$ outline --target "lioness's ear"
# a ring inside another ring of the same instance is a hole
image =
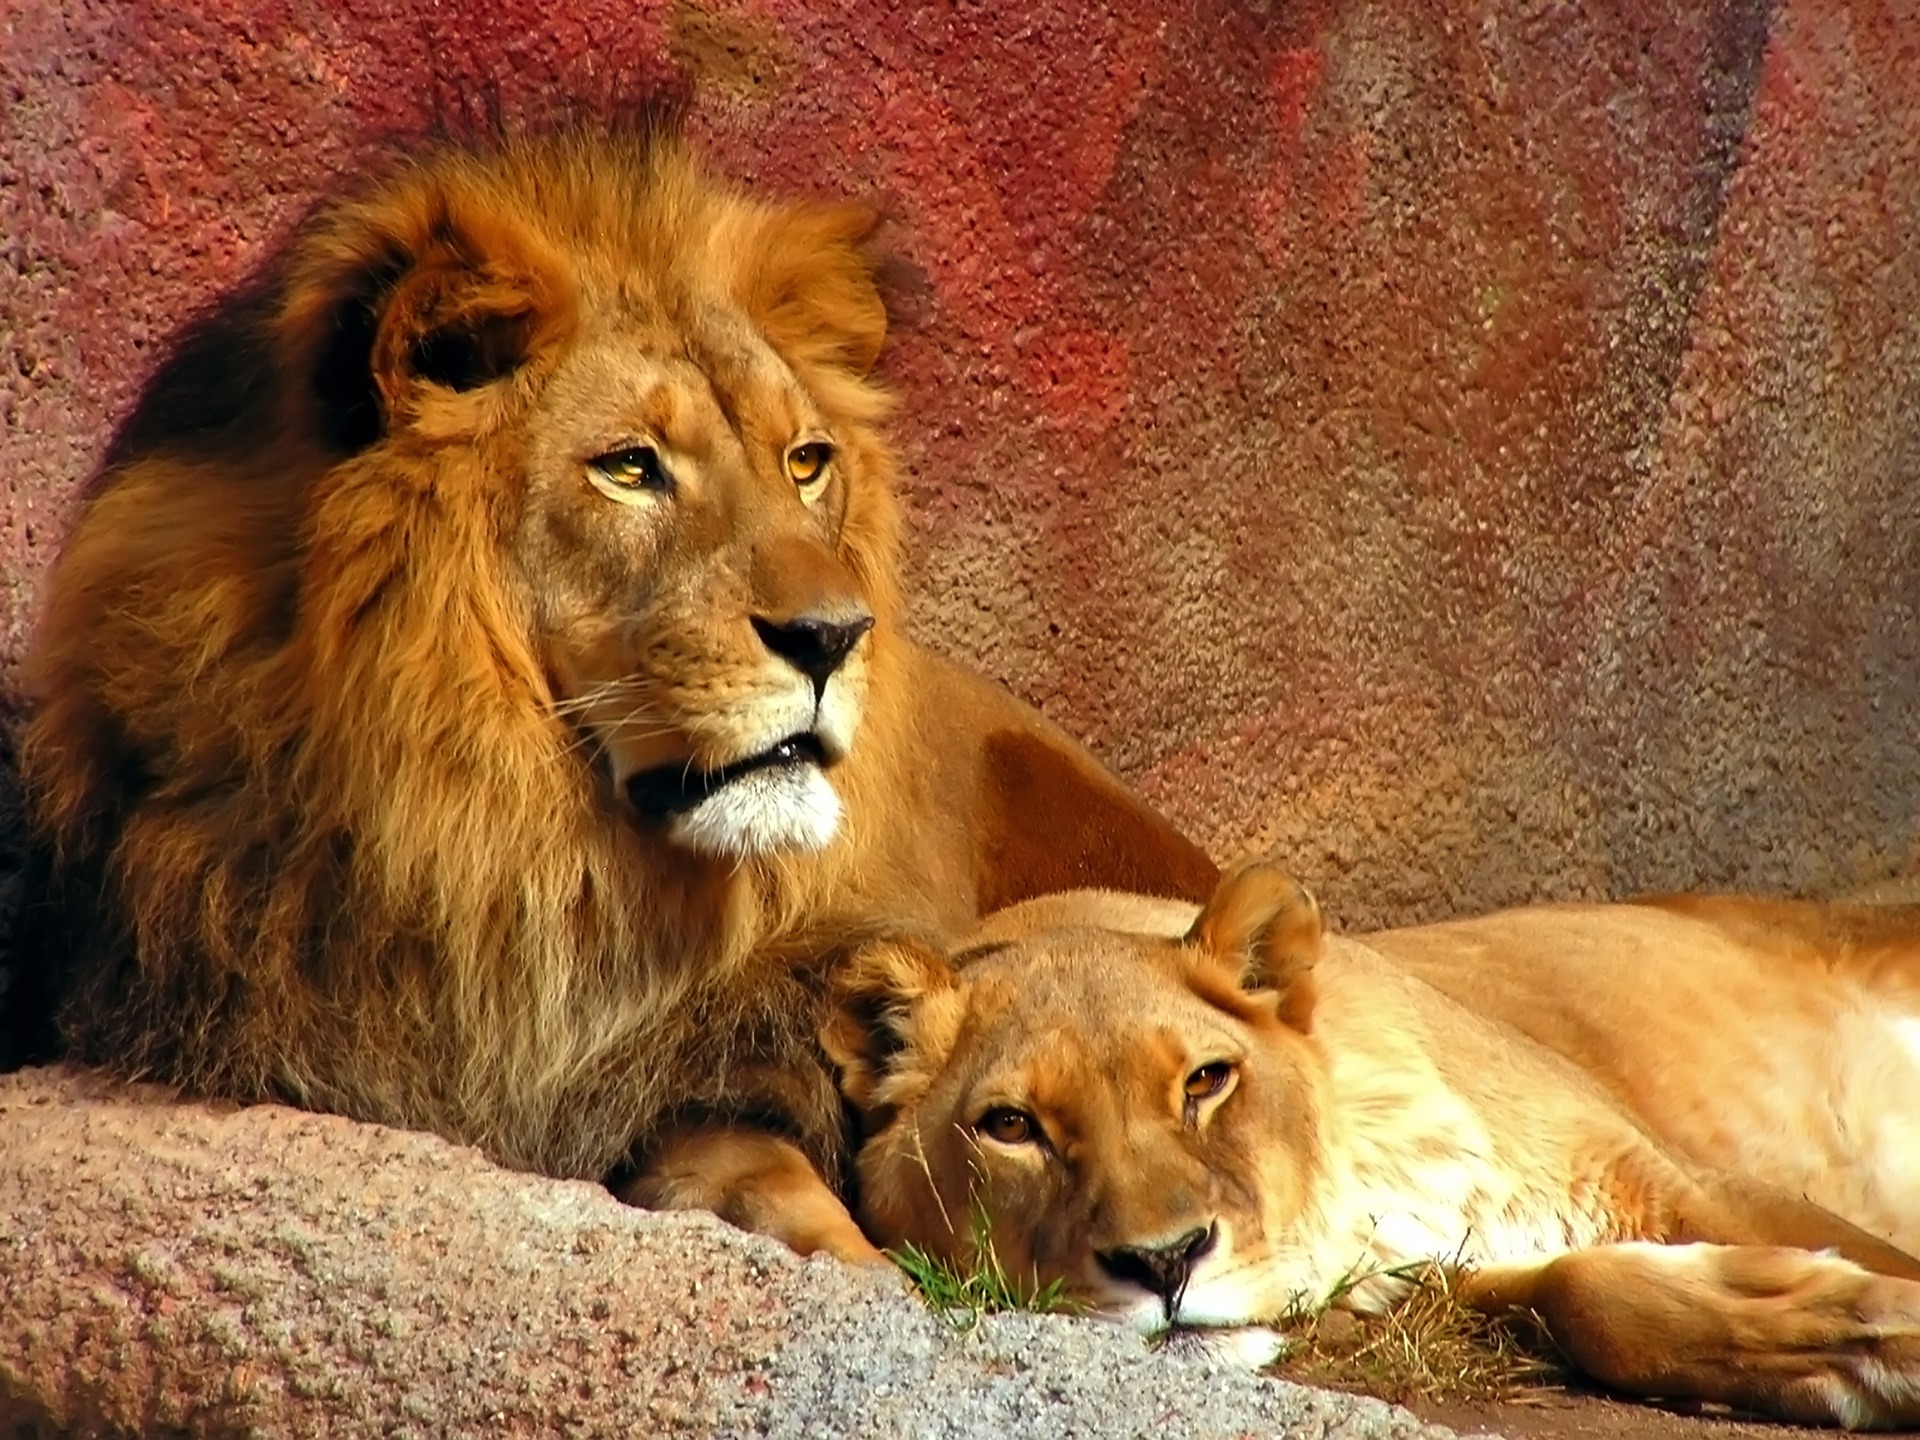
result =
[[[458,175],[403,177],[370,198],[322,214],[292,250],[279,328],[295,374],[293,404],[311,411],[311,426],[321,440],[344,453],[355,453],[417,417],[438,399],[483,390],[519,371],[545,337],[572,318],[572,291],[567,270],[501,201],[458,190]],[[486,408],[481,404],[461,421],[484,425]]]
[[[834,985],[829,1016],[820,1033],[822,1048],[839,1071],[842,1092],[857,1109],[870,1116],[885,1105],[880,1092],[895,1059],[911,1042],[920,1058],[933,1066],[943,1062],[958,1028],[960,1001],[954,970],[944,956],[920,940],[900,939],[875,942],[858,951]]]
[[[1322,926],[1318,903],[1297,881],[1271,861],[1243,861],[1226,874],[1185,938],[1188,945],[1202,950],[1240,975],[1243,988],[1270,991],[1277,997],[1279,1019],[1302,1032],[1309,1027],[1316,994],[1312,971],[1320,959]]]
[[[737,299],[781,353],[804,364],[834,366],[863,377],[873,368],[886,337],[887,313],[877,280],[879,261],[871,246],[881,218],[872,208],[852,203],[811,203],[788,206],[763,217],[756,244],[744,248],[748,258],[736,278]]]

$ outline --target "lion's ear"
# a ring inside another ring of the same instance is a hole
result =
[[[879,1090],[910,1045],[916,1064],[933,1068],[944,1062],[959,1028],[960,1000],[955,973],[945,956],[918,939],[891,939],[868,944],[855,954],[834,985],[829,1014],[819,1035],[823,1050],[839,1071],[842,1092],[863,1115],[872,1116],[881,1106]]]
[[[1223,878],[1188,933],[1185,941],[1239,975],[1243,988],[1269,992],[1277,998],[1277,1014],[1283,1022],[1303,1032],[1309,1027],[1316,994],[1313,972],[1321,954],[1323,931],[1318,903],[1293,877],[1272,862],[1254,859],[1235,866]]]
[[[296,403],[313,408],[312,426],[324,441],[348,454],[365,448],[450,396],[470,395],[513,376],[548,338],[571,319],[572,301],[568,273],[527,228],[496,208],[457,193],[400,186],[373,202],[344,206],[295,248],[280,322],[283,343],[293,354],[292,366],[305,383],[297,388]]]
[[[779,352],[800,363],[836,367],[864,377],[874,366],[885,340],[888,316],[878,281],[880,262],[872,246],[881,218],[873,208],[852,203],[795,204],[768,214],[736,282],[737,299]]]

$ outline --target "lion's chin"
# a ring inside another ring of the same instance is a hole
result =
[[[766,749],[705,772],[683,764],[660,766],[628,776],[623,787],[636,813],[673,842],[697,853],[736,860],[794,850],[816,851],[826,847],[838,830],[842,812],[841,800],[823,772],[841,753],[813,731],[791,734]]]
[[[818,764],[804,760],[756,769],[731,780],[688,809],[676,814],[667,822],[667,838],[690,850],[719,858],[744,859],[792,850],[817,851],[826,847],[837,833],[842,813],[841,800]]]

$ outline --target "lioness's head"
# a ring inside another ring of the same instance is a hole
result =
[[[1307,1203],[1320,1159],[1320,1061],[1309,1032],[1322,927],[1312,898],[1280,870],[1258,863],[1231,872],[1196,920],[1191,907],[1095,891],[1047,897],[992,916],[951,955],[914,943],[884,943],[868,948],[842,983],[839,1009],[822,1038],[868,1131],[857,1161],[861,1222],[885,1245],[911,1242],[963,1265],[972,1263],[977,1215],[984,1218],[996,1256],[1011,1273],[1064,1284],[1069,1295],[1141,1324],[1239,1324],[1276,1316],[1292,1297],[1275,1293],[1274,1251]]]
[[[334,534],[371,507],[403,465],[439,514],[477,503],[495,535],[473,538],[476,564],[504,549],[513,605],[502,632],[531,635],[540,683],[610,787],[646,826],[695,851],[738,857],[827,844],[841,815],[832,772],[856,744],[877,625],[888,619],[896,524],[889,488],[890,459],[874,428],[884,400],[867,378],[884,338],[885,316],[866,246],[875,219],[854,205],[762,203],[701,174],[678,144],[658,138],[559,137],[510,145],[494,155],[432,155],[334,208],[293,250],[278,332],[313,386],[315,443],[365,458],[371,484],[323,498],[314,529]]]

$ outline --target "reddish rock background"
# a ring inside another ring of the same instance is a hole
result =
[[[902,392],[921,632],[1043,704],[1220,854],[1274,844],[1350,925],[1519,899],[1707,883],[1836,890],[1920,867],[1920,15],[1904,0],[1240,3],[1205,0],[804,5],[795,0],[510,0],[470,7],[413,0],[0,0],[0,556],[6,689],[71,497],[169,329],[252,264],[313,194],[379,138],[420,132],[438,115],[591,113],[663,84],[690,88],[695,129],[726,168],[772,187],[877,197],[922,284],[887,365]]]

